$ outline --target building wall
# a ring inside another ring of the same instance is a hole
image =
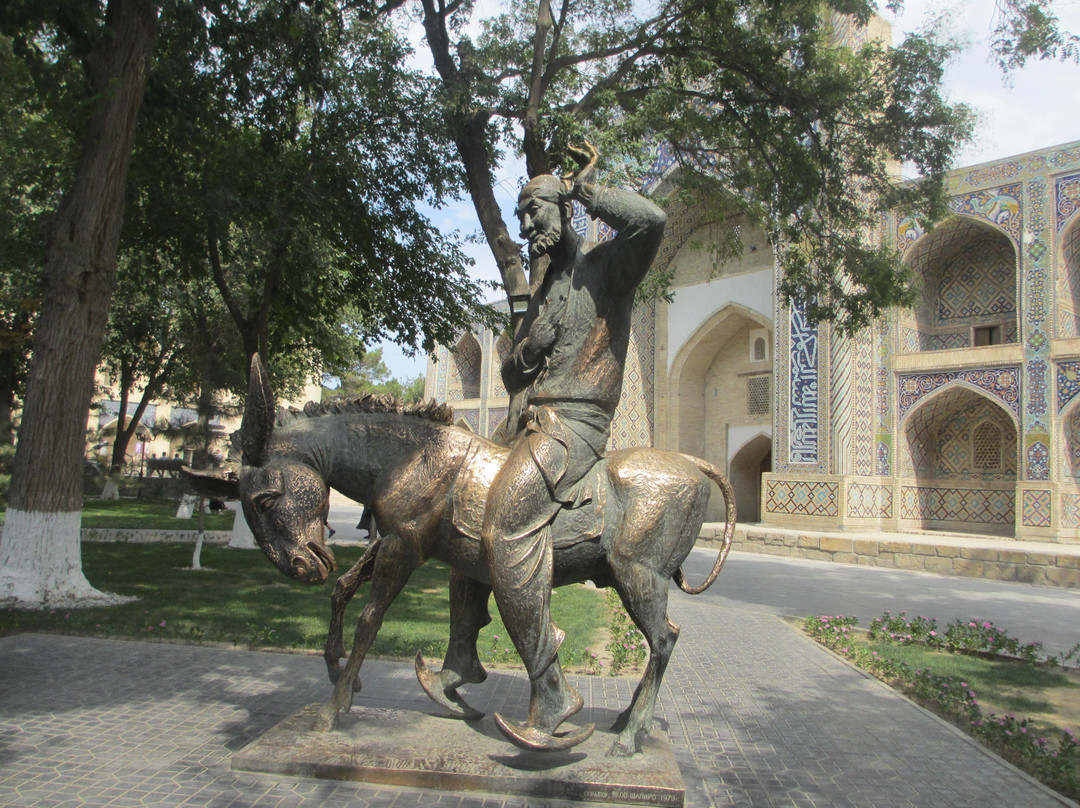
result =
[[[1080,541],[1080,142],[952,172],[950,216],[927,234],[914,221],[885,216],[873,239],[901,250],[927,294],[914,311],[892,311],[863,332],[850,337],[809,322],[799,306],[786,307],[774,298],[777,267],[761,229],[740,218],[711,220],[708,206],[670,206],[668,227],[654,267],[672,276],[672,297],[637,309],[623,398],[613,430],[612,447],[651,445],[705,456],[738,481],[741,514],[773,524],[858,529],[918,529],[990,532],[1022,539]],[[491,357],[497,338],[476,333],[490,375],[480,401],[459,400],[463,419],[489,435],[504,415],[506,402]],[[428,376],[429,391],[446,398],[449,354],[441,347]],[[749,412],[750,379],[768,386],[770,413]],[[743,252],[722,260],[710,244],[735,231]],[[767,340],[767,360],[755,360],[750,347],[759,336]],[[719,519],[723,510],[714,502],[709,515]],[[590,237],[607,235],[592,222]]]
[[[764,519],[778,524],[963,530],[998,533],[1022,539],[1080,540],[1076,467],[1080,423],[1072,418],[1070,404],[1077,391],[1080,349],[1077,333],[1077,245],[1080,241],[1080,144],[1073,143],[953,172],[950,181],[952,215],[926,234],[911,220],[886,220],[882,230],[922,281],[923,302],[916,310],[891,312],[868,339],[859,335],[851,346],[838,346],[827,327],[805,324],[797,310],[777,310],[781,329],[776,372],[780,391],[775,422],[783,448],[763,491]],[[853,438],[837,422],[854,412],[853,431],[875,410],[879,418],[873,448],[864,429]],[[975,346],[989,326],[999,326],[996,344]],[[851,382],[836,364],[855,368]],[[840,405],[850,386],[851,406]]]

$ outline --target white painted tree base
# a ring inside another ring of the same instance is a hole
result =
[[[243,513],[240,503],[236,501],[226,502],[226,507],[235,512],[233,528],[228,547],[236,549],[258,549],[252,532]]]
[[[81,512],[24,512],[9,508],[6,513],[3,537],[0,541],[0,605],[34,609],[118,604],[135,599],[98,591],[91,586],[82,572],[80,537]]]
[[[119,501],[119,482],[114,479],[107,479],[103,488],[101,499],[108,501]]]

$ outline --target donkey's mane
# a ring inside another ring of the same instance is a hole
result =
[[[387,395],[366,394],[361,396],[318,403],[309,401],[302,409],[292,407],[288,409],[278,408],[276,426],[284,426],[302,418],[316,418],[327,415],[347,413],[390,414],[413,417],[441,424],[454,424],[454,411],[448,404],[441,404],[432,399],[425,403],[404,404],[401,399]]]

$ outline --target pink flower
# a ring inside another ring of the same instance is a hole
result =
[[[164,620],[160,622],[159,626],[161,627],[165,627],[166,625],[166,621]]]

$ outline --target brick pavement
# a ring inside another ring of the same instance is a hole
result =
[[[176,808],[294,808],[342,806],[488,808],[563,804],[489,795],[472,795],[232,773],[228,756],[292,711],[329,693],[319,657],[39,635],[0,637],[0,805],[15,808]],[[667,725],[686,784],[688,806],[889,806],[1057,806],[1068,804],[1001,762],[966,737],[825,652],[773,616],[727,603],[720,605],[673,594],[672,615],[684,627],[660,698],[659,718]],[[414,680],[410,665],[373,661],[365,665],[359,704],[428,710],[430,706]],[[523,714],[528,690],[523,675],[495,670],[486,684],[472,688],[470,699],[481,709]],[[575,678],[586,699],[587,720],[609,723],[631,695],[632,679]]]

